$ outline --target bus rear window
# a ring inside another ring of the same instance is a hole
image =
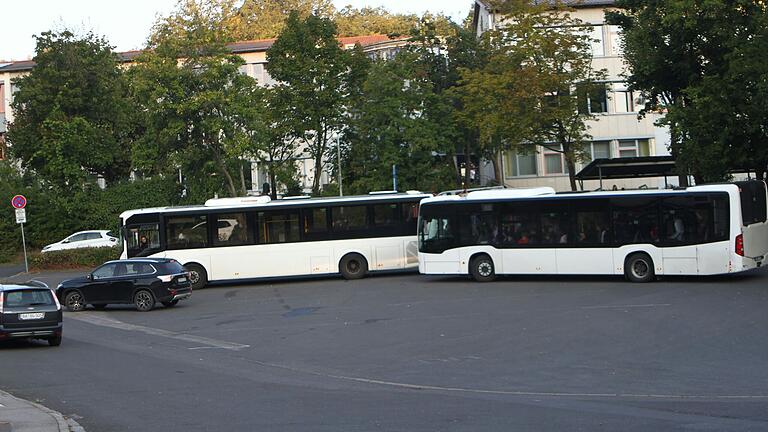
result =
[[[766,222],[768,210],[766,200],[766,187],[764,182],[760,181],[736,182],[739,187],[742,213],[743,225],[746,226],[756,223]]]

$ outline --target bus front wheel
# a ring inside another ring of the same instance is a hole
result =
[[[653,259],[648,254],[644,253],[636,253],[627,257],[624,268],[625,276],[631,282],[643,283],[652,281],[655,276]]]
[[[487,255],[483,254],[473,258],[470,262],[470,273],[475,280],[479,282],[489,282],[495,280],[495,270],[493,260]]]
[[[348,280],[359,279],[365,276],[368,270],[368,265],[366,259],[360,255],[355,253],[351,253],[344,256],[340,262],[339,266],[340,272],[344,278]]]
[[[189,277],[191,285],[192,290],[196,290],[204,288],[208,281],[207,278],[207,274],[204,268],[197,264],[188,264],[184,266],[189,273],[190,273]]]

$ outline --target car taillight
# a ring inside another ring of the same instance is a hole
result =
[[[61,306],[56,294],[53,290],[51,290],[51,294],[52,294],[54,300],[57,307],[57,311],[61,309]],[[0,313],[2,308],[0,306]]]
[[[738,234],[735,240],[735,253],[740,256],[744,256],[744,247],[743,234]]]
[[[0,315],[3,311],[3,305],[4,293],[0,292]]]
[[[161,275],[157,277],[162,281],[160,282],[165,282],[167,283],[172,281],[174,277],[174,275]]]

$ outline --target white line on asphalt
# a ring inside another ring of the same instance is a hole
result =
[[[237,351],[251,346],[198,336],[174,332],[166,330],[137,325],[127,323],[95,314],[82,312],[77,314],[68,314],[67,317],[94,325],[144,333],[150,335],[169,338],[193,343],[197,345],[203,345],[214,348],[225,349]]]
[[[298,368],[280,364],[251,360],[251,362],[264,366],[329,378],[346,381],[416,390],[431,390],[436,391],[522,396],[557,397],[582,397],[632,399],[693,399],[716,400],[722,399],[727,400],[768,400],[768,394],[744,395],[730,394],[714,394],[710,395],[694,394],[672,394],[617,392],[600,393],[528,391],[506,390],[498,390],[458,387],[450,387],[430,385],[424,385],[359,377],[333,374]]]
[[[664,307],[671,306],[671,304],[640,304],[638,305],[610,305],[588,306],[584,306],[580,308],[585,309],[604,309],[625,308],[635,308],[658,307]]]

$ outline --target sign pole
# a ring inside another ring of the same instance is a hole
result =
[[[25,224],[21,223],[21,230],[23,246],[24,253],[25,267],[25,273],[29,273],[28,261],[27,256],[26,245],[25,240],[24,229],[24,225]]]

